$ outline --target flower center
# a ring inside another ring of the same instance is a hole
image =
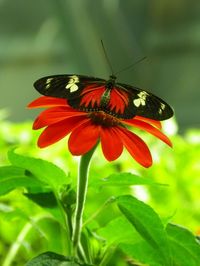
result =
[[[116,126],[121,124],[119,119],[111,115],[106,113],[103,111],[100,111],[96,112],[92,112],[88,114],[90,115],[88,115],[94,124],[99,125],[101,125],[107,127],[111,127]]]

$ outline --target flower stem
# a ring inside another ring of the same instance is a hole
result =
[[[79,165],[79,166],[77,185],[76,207],[75,211],[73,227],[72,243],[73,245],[74,255],[77,255],[77,250],[79,245],[81,232],[82,224],[82,217],[86,198],[88,181],[88,174],[90,162],[92,156],[95,150],[96,146],[95,147],[81,157]]]

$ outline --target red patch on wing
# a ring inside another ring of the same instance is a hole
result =
[[[82,97],[80,104],[80,106],[83,106],[87,108],[90,105],[90,103],[92,108],[98,107],[100,106],[101,98],[106,89],[104,85],[99,86],[95,84],[93,84],[88,86],[82,91],[81,95]]]
[[[114,112],[123,114],[125,110],[126,106],[128,106],[129,100],[128,93],[118,88],[113,88],[111,92],[109,104],[109,107],[111,111],[115,111]]]

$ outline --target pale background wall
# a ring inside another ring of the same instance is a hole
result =
[[[179,125],[182,130],[188,127],[199,127],[200,100],[200,0],[175,0],[171,1],[167,0],[102,0],[98,1],[90,0],[0,0],[0,108],[8,108],[10,112],[9,119],[13,121],[21,121],[34,118],[35,112],[24,109],[27,103],[38,96],[32,85],[35,80],[41,76],[59,73],[77,73],[107,78],[110,72],[103,55],[100,40],[103,39],[114,70],[117,71],[144,56],[149,59],[118,75],[118,80],[143,88],[148,89],[167,101],[174,107]]]

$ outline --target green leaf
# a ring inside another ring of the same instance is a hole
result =
[[[152,248],[148,243],[144,241],[140,241],[140,242],[134,244],[130,244],[124,243],[120,244],[119,247],[124,253],[133,259],[134,259],[135,262],[137,262],[150,266],[163,266],[163,261],[161,257],[160,259],[159,253],[156,249]]]
[[[4,177],[8,177],[13,176],[13,177],[24,176],[25,174],[25,169],[18,167],[12,166],[8,165],[10,166],[4,166],[0,167],[0,178]]]
[[[131,223],[143,238],[155,249],[159,252],[159,256],[163,258],[163,265],[171,265],[170,260],[170,254],[167,235],[165,231],[164,227],[159,217],[150,206],[146,205],[144,202],[140,201],[132,196],[129,195],[125,196],[121,196],[117,198],[118,207],[125,216]]]
[[[155,182],[148,178],[141,177],[137,175],[130,173],[115,173],[105,178],[99,180],[95,180],[95,183],[92,183],[93,186],[99,186],[97,187],[106,186],[117,186],[121,187],[124,186],[143,185],[163,185],[161,184],[155,183]]]
[[[77,259],[72,257],[66,257],[62,255],[51,252],[46,252],[44,253],[39,255],[31,260],[27,263],[26,262],[26,266],[64,266],[81,266],[79,265],[86,266],[90,266],[87,264],[82,264],[78,262],[77,263]]]
[[[53,192],[45,192],[43,193],[24,193],[24,194],[27,198],[31,200],[50,213],[51,213],[53,217],[57,220],[63,225],[65,225],[65,221],[63,220],[63,216],[57,202],[57,200]]]
[[[8,166],[0,167],[0,196],[5,194],[17,188],[23,187],[27,189],[27,191],[24,195],[36,203],[47,211],[52,214],[54,218],[64,225],[65,223],[63,219],[63,216],[58,206],[56,198],[52,191],[49,191],[49,187],[45,184],[36,179],[33,175],[30,175],[30,172],[22,168],[14,166],[10,165],[12,166]],[[20,215],[22,216],[21,212],[18,216]]]
[[[46,192],[44,193],[24,193],[24,195],[42,207],[47,208],[55,208],[57,205],[57,201],[55,195],[54,196],[53,192]]]
[[[20,187],[31,188],[36,188],[41,186],[45,186],[39,180],[35,179],[30,176],[27,176],[26,173],[25,169],[19,167],[13,166],[3,166],[5,167],[0,167],[0,195],[4,195],[15,189]]]
[[[8,157],[11,163],[15,166],[20,167],[26,169],[32,173],[38,180],[47,184],[55,191],[59,192],[60,188],[65,184],[70,182],[69,178],[66,175],[64,171],[57,166],[52,163],[49,162],[41,159],[37,159],[32,157],[28,157],[20,155],[14,152],[14,148],[8,152]]]
[[[199,266],[200,264],[200,245],[196,238],[190,231],[185,228],[172,224],[168,224],[166,228],[167,233],[170,241],[169,241],[173,257],[174,263],[174,265],[183,266]]]
[[[107,245],[116,244],[114,245],[121,243],[126,243],[131,241],[131,244],[134,240],[136,242],[140,240],[141,240],[141,238],[139,234],[137,232],[132,225],[125,217],[122,216],[110,221],[105,227],[100,228],[97,232],[97,234],[105,239],[106,239]]]

